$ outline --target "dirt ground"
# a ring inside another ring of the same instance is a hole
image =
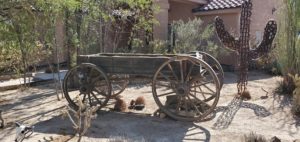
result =
[[[300,139],[300,120],[293,117],[290,111],[291,105],[291,100],[287,97],[273,93],[276,87],[281,78],[272,76],[259,72],[250,72],[248,87],[253,99],[249,101],[243,101],[235,98],[236,88],[236,74],[225,71],[225,82],[221,92],[221,96],[214,117],[210,120],[203,122],[195,123],[175,121],[167,118],[161,118],[152,115],[157,108],[152,96],[151,89],[151,84],[131,84],[122,94],[128,103],[139,96],[144,96],[147,101],[146,108],[142,111],[129,111],[125,113],[111,112],[99,112],[97,118],[92,121],[92,126],[82,140],[87,142],[98,141],[134,141],[138,142],[142,141],[149,142],[178,142],[182,141],[191,142],[201,141],[208,142],[224,142],[243,141],[244,135],[253,132],[257,134],[263,135],[268,139],[274,136],[278,137],[284,142],[290,142],[296,139]],[[49,84],[33,87],[24,91],[20,89],[2,92],[0,94],[0,108],[4,110],[3,117],[9,125],[4,129],[0,129],[0,142],[10,142],[14,140],[15,136],[15,130],[13,122],[20,122],[29,125],[34,125],[34,132],[32,136],[24,140],[24,142],[31,142],[72,141],[76,141],[78,137],[73,137],[74,131],[69,120],[61,117],[61,111],[68,102],[64,99],[58,102],[53,85]]]

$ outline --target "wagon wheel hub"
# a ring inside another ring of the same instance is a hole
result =
[[[184,96],[188,95],[190,88],[189,90],[189,85],[186,84],[188,83],[181,83],[177,85],[176,86],[176,94],[179,95]]]
[[[85,85],[80,87],[80,92],[83,94],[89,94],[91,91],[91,87],[87,86],[89,85]]]

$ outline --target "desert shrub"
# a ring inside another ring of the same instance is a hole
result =
[[[167,41],[159,40],[155,40],[150,42],[150,47],[152,51],[152,53],[165,54],[168,52],[168,43]]]
[[[262,70],[263,71],[272,75],[281,75],[280,65],[276,59],[275,57],[274,59],[275,53],[273,51],[272,52],[265,56],[257,59],[258,60],[254,60],[255,68],[256,69]]]
[[[245,138],[245,142],[267,142],[267,141],[264,136],[256,134],[252,132],[248,135],[245,135],[244,138]]]
[[[283,85],[281,88],[288,88],[284,90],[288,91],[282,93],[288,94],[292,94],[292,93],[295,88],[295,86],[293,80],[288,74],[290,74],[294,75],[298,73],[299,75],[300,71],[300,44],[298,36],[298,32],[300,29],[300,1],[298,0],[284,0],[284,5],[280,10],[280,14],[277,16],[282,20],[278,20],[279,27],[278,30],[277,34],[276,51],[275,49],[276,54],[276,58],[280,67],[280,70],[284,77],[283,82],[280,84]]]
[[[295,76],[290,75],[292,78],[295,85],[295,90],[293,92],[293,98],[292,113],[295,114],[296,116],[300,116],[300,75],[299,77],[297,73]]]
[[[181,20],[173,22],[172,25],[172,31],[175,34],[171,34],[171,39],[175,40],[175,45],[172,45],[172,51],[175,53],[187,53],[189,52],[198,50],[199,51],[203,51],[208,53],[217,58],[220,54],[224,54],[229,53],[229,50],[222,48],[218,47],[218,46],[215,39],[215,28],[212,24],[204,25],[202,20],[198,18],[196,18],[196,19],[185,22]]]
[[[91,126],[91,120],[96,118],[96,112],[99,108],[99,106],[90,106],[86,104],[88,103],[83,103],[82,99],[78,98],[80,97],[78,95],[75,99],[79,107],[78,106],[78,110],[74,110],[76,109],[69,107],[71,106],[66,106],[66,108],[62,111],[63,117],[68,117],[72,124],[74,129],[76,130],[76,134],[78,134],[79,135],[78,142],[80,142],[82,137],[87,131]]]

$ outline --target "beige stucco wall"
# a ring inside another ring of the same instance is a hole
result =
[[[266,25],[266,23],[271,19],[275,19],[276,21],[276,15],[281,6],[281,0],[252,0],[253,6],[251,20],[251,24],[250,31],[251,39],[255,39],[251,42],[256,42],[255,40],[256,40],[260,41],[263,36],[264,29]],[[205,21],[205,23],[212,22],[212,21],[216,16],[220,16],[224,21],[226,27],[228,31],[234,32],[234,33],[237,37],[239,33],[239,16],[240,10],[228,9],[230,10],[217,10],[206,12],[201,12],[195,13],[196,15]],[[261,39],[256,39],[256,38],[260,38]],[[236,8],[239,9],[241,8]]]
[[[258,44],[262,40],[264,31],[266,24],[270,19],[275,19],[276,21],[276,13],[277,15],[281,6],[280,0],[252,0],[253,6],[251,20],[251,24],[250,31],[251,39],[250,43],[251,45]],[[236,10],[236,12],[232,12],[235,10],[231,9],[229,10],[218,10],[207,12],[203,12],[195,13],[196,15],[202,19],[205,23],[209,23],[213,21],[216,16],[220,16],[224,21],[227,30],[234,34],[237,38],[239,35],[239,30],[240,10]],[[220,57],[219,61],[223,64],[232,65],[236,66],[237,64],[237,60],[236,53],[233,52],[228,55],[224,55]],[[218,13],[219,14],[214,14],[214,13]],[[218,40],[215,42],[219,42]]]
[[[168,30],[168,24],[174,22],[172,21],[181,20],[188,21],[188,19],[192,19],[196,16],[192,13],[192,9],[200,6],[201,3],[205,3],[207,1],[203,0],[154,0],[154,3],[159,6],[159,12],[155,14],[155,17],[159,24],[154,26],[154,38],[156,39],[167,40]]]
[[[199,7],[199,4],[193,3],[184,3],[176,1],[169,1],[170,6],[169,13],[169,23],[172,23],[174,21],[182,20],[186,22],[187,21],[190,19],[196,18],[194,17],[196,16],[192,13],[192,9]]]
[[[276,21],[276,15],[278,12],[279,7],[280,9],[280,0],[253,0],[253,7],[251,21],[251,37],[255,39],[257,40],[253,41],[253,42],[257,42],[262,40],[261,39],[257,39],[255,38],[262,38],[263,36],[264,29],[266,25],[266,24],[269,20],[270,19],[275,19]]]
[[[155,19],[159,22],[159,24],[154,26],[153,31],[154,39],[168,40],[167,39],[168,31],[168,17],[169,13],[168,11],[170,6],[168,0],[154,0],[154,1],[159,7],[159,12],[154,15]]]
[[[197,15],[197,17],[201,18],[203,21],[205,25],[210,24],[214,24],[214,19],[218,16],[223,19],[224,23],[225,26],[227,30],[228,30],[236,35],[239,31],[239,23],[240,11],[241,10],[237,9],[229,13],[224,14],[220,13],[219,14],[215,13],[206,15],[206,14]]]
[[[204,23],[204,25],[210,24],[214,24],[214,18],[218,16],[223,19],[226,29],[230,31],[234,36],[238,37],[239,29],[239,23],[240,13],[240,9],[229,9],[231,10],[227,10],[208,12],[204,12],[196,14],[196,16],[202,19]],[[222,64],[228,65],[232,65],[235,68],[237,65],[237,53],[233,51],[232,51],[227,54],[220,54],[218,57],[219,62]],[[219,47],[223,46],[215,33],[214,40]]]

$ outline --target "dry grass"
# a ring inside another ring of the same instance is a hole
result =
[[[244,138],[245,138],[245,142],[267,142],[267,141],[264,136],[256,134],[252,132],[248,135],[245,135]]]

